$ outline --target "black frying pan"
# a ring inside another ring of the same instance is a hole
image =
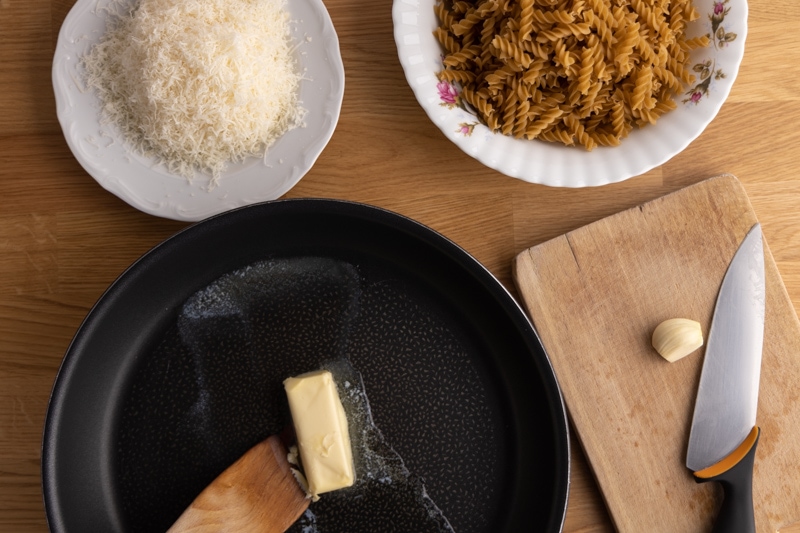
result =
[[[456,532],[560,531],[564,521],[569,481],[568,429],[562,399],[546,354],[524,313],[502,286],[484,267],[451,241],[410,219],[373,207],[341,201],[304,199],[272,202],[239,209],[198,223],[162,243],[133,264],[105,293],[83,322],[66,354],[52,392],[43,441],[43,485],[48,522],[53,532],[164,531],[205,485],[249,447],[289,423],[280,380],[343,357],[361,374],[377,427]],[[401,500],[349,496],[344,492],[316,503],[318,532],[419,531]],[[211,306],[198,313],[196,303]]]

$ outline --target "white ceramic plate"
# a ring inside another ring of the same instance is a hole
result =
[[[616,147],[598,147],[590,152],[578,147],[569,147],[541,141],[520,139],[493,133],[463,106],[452,105],[446,94],[459,90],[458,86],[440,87],[436,74],[442,70],[442,49],[432,33],[438,24],[433,8],[435,0],[393,0],[394,34],[399,57],[407,79],[418,101],[430,118],[450,140],[465,152],[487,166],[509,176],[544,185],[570,187],[596,186],[621,181],[648,171],[664,163],[680,152],[701,134],[718,112],[729,93],[736,77],[744,53],[748,8],[746,0],[693,0],[701,17],[687,26],[687,36],[714,34],[722,29],[726,42],[716,40],[707,48],[692,52],[692,68],[707,63],[704,79],[697,70],[697,84],[677,99],[678,107],[661,117],[656,124],[635,130]]]
[[[241,206],[278,198],[290,189],[307,173],[329,141],[338,122],[344,90],[344,72],[337,35],[322,0],[292,0],[287,2],[297,65],[305,77],[300,86],[300,103],[307,111],[303,126],[289,131],[271,146],[265,158],[249,158],[226,169],[214,188],[209,187],[210,175],[198,174],[191,182],[182,176],[169,173],[163,165],[148,157],[135,153],[113,126],[100,123],[100,103],[95,93],[84,88],[79,60],[105,33],[107,6],[115,0],[77,0],[61,27],[54,58],[52,74],[58,117],[68,144],[76,158],[88,173],[105,188],[133,206],[150,214],[183,221],[195,221]]]

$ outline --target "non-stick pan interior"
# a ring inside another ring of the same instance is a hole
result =
[[[560,531],[566,506],[569,466],[566,422],[561,397],[546,356],[520,308],[488,272],[456,245],[411,220],[369,206],[329,200],[287,200],[244,208],[197,224],[152,250],[120,277],[89,314],[69,349],[55,385],[45,431],[43,469],[47,512],[52,531],[164,531],[205,485],[256,442],[283,429],[290,421],[282,392],[282,379],[344,358],[361,374],[375,423],[412,476],[410,486],[337,493],[312,504],[315,531],[423,531],[430,525],[417,504],[421,488],[456,532]]]

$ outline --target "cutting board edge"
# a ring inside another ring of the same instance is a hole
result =
[[[740,190],[752,210],[752,206],[743,184],[733,173],[724,172],[704,179],[692,185],[677,190],[647,201],[638,205],[607,216],[569,231],[565,233],[537,244],[532,245],[525,248],[516,255],[512,263],[512,275],[515,281],[517,273],[517,262],[534,248],[545,245],[550,242],[554,242],[565,238],[577,231],[580,231],[594,224],[605,222],[611,223],[615,220],[624,216],[628,213],[637,209],[643,210],[649,205],[653,205],[657,203],[669,201],[674,196],[684,194],[688,190],[715,181],[730,181],[731,185]]]
[[[740,228],[735,232],[742,232],[741,235],[731,235],[731,242],[739,242],[746,232],[746,227],[758,220],[750,200],[742,183],[733,174],[723,173],[703,180],[693,185],[601,219],[531,247],[526,248],[515,256],[512,266],[512,276],[522,298],[524,307],[528,313],[535,328],[539,329],[537,313],[532,313],[530,309],[536,309],[540,304],[532,300],[537,296],[527,290],[524,283],[520,283],[522,275],[534,276],[532,267],[536,265],[535,255],[544,251],[558,250],[564,260],[568,259],[566,246],[570,247],[570,252],[575,253],[571,248],[570,235],[574,237],[587,228],[596,224],[612,224],[621,217],[629,216],[632,211],[646,211],[649,207],[655,207],[660,203],[676,201],[675,197],[693,189],[703,193],[703,187],[715,193],[719,187],[735,201],[734,222],[730,223],[730,228]],[[791,322],[794,328],[800,331],[800,322],[782,279],[771,251],[765,239],[764,247],[770,269],[774,271],[778,283],[772,283],[779,291],[776,297],[792,310]],[[586,447],[582,433],[574,423],[569,400],[565,397],[565,402],[578,444],[586,451]],[[602,489],[595,466],[587,453],[588,465],[593,475]],[[615,515],[612,511],[610,515],[616,529],[623,530]],[[610,511],[612,507],[605,492],[601,490],[602,499]],[[780,526],[772,519],[769,526]],[[726,205],[727,199],[722,199],[722,205]],[[728,183],[708,183],[716,181]]]

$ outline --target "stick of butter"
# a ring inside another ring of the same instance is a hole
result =
[[[354,471],[347,419],[332,376],[331,371],[319,370],[286,379],[284,383],[297,438],[303,470],[308,483],[308,491],[315,500],[323,493],[351,486],[354,482]]]

